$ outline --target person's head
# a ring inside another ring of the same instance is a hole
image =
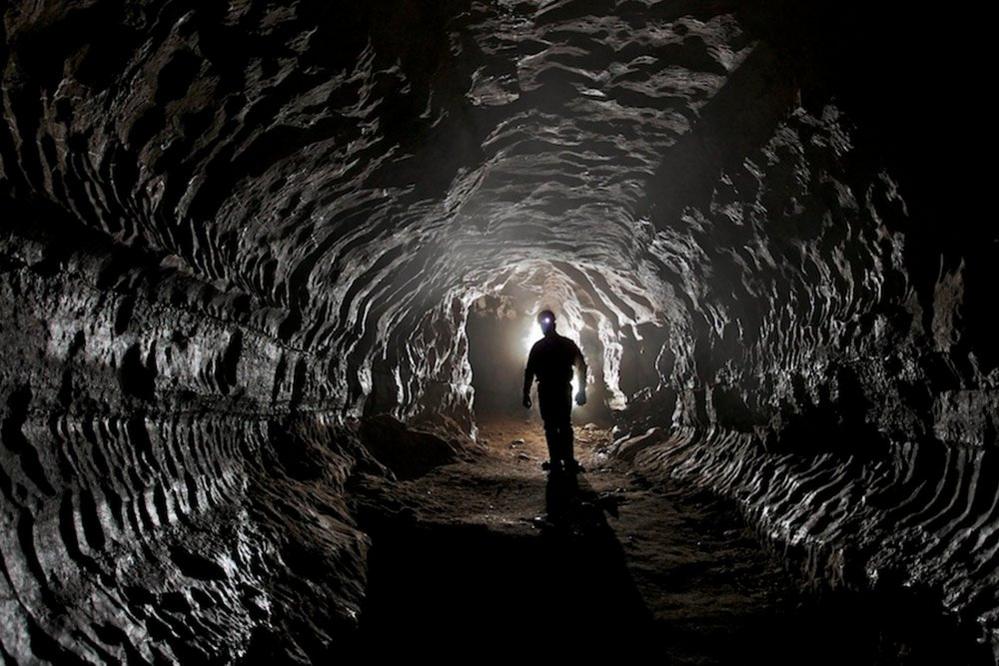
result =
[[[555,314],[550,310],[543,310],[537,315],[537,320],[544,334],[547,335],[554,333],[556,327]]]

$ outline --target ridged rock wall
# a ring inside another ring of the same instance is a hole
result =
[[[4,440],[0,484],[3,529],[0,621],[4,657],[19,663],[177,660],[184,663],[230,660],[273,643],[275,653],[306,660],[357,623],[368,538],[356,528],[341,499],[344,483],[356,470],[381,471],[350,430],[306,406],[315,390],[312,355],[292,348],[261,330],[269,312],[251,309],[212,287],[132,251],[115,250],[94,237],[53,238],[30,228],[5,237],[0,246],[4,364],[0,434]],[[29,227],[42,226],[52,210],[4,210],[33,219]],[[314,601],[308,608],[295,602],[303,597]]]
[[[947,152],[934,150],[934,141],[892,147],[899,134],[930,122],[913,89],[902,100],[860,99],[847,86],[840,97],[852,115],[833,103],[795,104],[752,151],[725,132],[755,132],[768,125],[755,110],[738,121],[733,108],[723,109],[690,134],[679,155],[668,154],[650,191],[650,208],[665,254],[684,258],[670,281],[685,311],[662,355],[670,361],[657,388],[631,404],[620,420],[626,431],[616,445],[619,453],[652,478],[685,478],[737,499],[762,536],[813,586],[912,592],[955,619],[999,658],[999,521],[993,407],[999,370],[990,336],[995,327],[988,285],[998,256],[995,231],[980,226],[963,195],[975,180],[962,174],[934,176]],[[715,160],[719,176],[708,186],[702,179],[677,202],[669,181],[693,154]],[[880,103],[915,115],[873,143],[870,130],[880,119],[868,108]],[[955,119],[944,112],[933,120]]]
[[[891,10],[794,3],[396,0],[374,3],[24,0],[5,4],[0,37],[0,179],[2,326],[0,465],[4,532],[0,647],[13,661],[124,658],[194,661],[275,650],[305,660],[332,648],[353,623],[363,589],[365,541],[345,507],[351,478],[363,473],[411,475],[458,452],[461,435],[474,435],[472,373],[465,322],[485,295],[524,315],[512,335],[523,338],[538,307],[557,305],[566,331],[582,336],[605,400],[632,434],[660,425],[660,433],[622,448],[647,474],[682,475],[739,498],[753,522],[816,582],[923,584],[995,642],[993,397],[998,361],[988,316],[996,243],[949,200],[959,197],[948,133],[966,121],[940,89],[925,95],[922,80],[958,80],[957,31],[936,50],[911,47],[920,31],[899,31]],[[386,415],[441,429],[430,456],[416,464],[385,444],[404,430]]]

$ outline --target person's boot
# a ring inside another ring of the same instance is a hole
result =
[[[563,471],[562,461],[555,459],[554,460],[544,461],[542,464],[542,469],[549,472],[549,474],[559,473]]]

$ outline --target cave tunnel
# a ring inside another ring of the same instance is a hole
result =
[[[987,25],[971,7],[787,0],[377,0],[361,4],[307,0],[11,0],[0,7],[0,308],[0,664],[306,664],[374,658],[637,657],[667,664],[999,664],[999,359],[994,291],[999,241],[987,192]],[[543,308],[556,312],[558,333],[576,342],[587,364],[585,403],[570,406],[576,472],[552,470],[539,405],[523,406],[524,372]]]

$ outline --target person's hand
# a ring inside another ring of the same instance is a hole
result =
[[[577,404],[581,406],[586,404],[587,400],[586,394],[585,390],[582,389],[577,392],[576,396],[576,400]]]
[[[523,399],[523,406],[526,408],[531,408],[532,406],[532,401],[529,394],[524,394]]]

